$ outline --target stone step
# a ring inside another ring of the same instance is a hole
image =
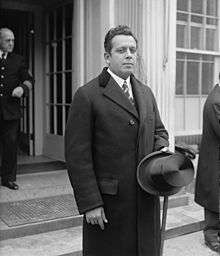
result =
[[[43,172],[47,172],[51,171],[62,170],[66,169],[66,165],[65,162],[59,161],[48,161],[46,162],[25,163],[22,163],[18,164],[17,173],[18,174],[26,174]]]
[[[24,236],[31,235],[73,227],[80,226],[82,225],[82,215],[77,215],[75,202],[71,194],[61,195],[48,197],[25,200],[7,203],[1,203],[2,212],[0,215],[1,219],[0,224],[0,240],[16,238]],[[168,205],[169,209],[187,205],[189,201],[189,198],[187,194],[176,196],[170,197]],[[14,214],[13,220],[7,217],[8,214]],[[6,206],[10,208],[6,208],[6,216],[2,213]],[[163,201],[161,198],[161,209],[162,207]],[[29,216],[23,218],[24,214]],[[24,212],[21,212],[21,207],[24,210]],[[69,209],[68,205],[72,205],[70,209]],[[36,210],[40,209],[39,214]],[[54,207],[50,209],[48,207]],[[58,215],[54,212],[58,212]],[[42,213],[45,217],[43,218]],[[32,218],[29,217],[31,214]],[[16,217],[16,221],[14,220]]]
[[[0,241],[0,255],[3,256],[52,256],[69,255],[73,255],[73,253],[77,253],[81,251],[82,247],[82,227],[73,227],[71,228],[54,231],[33,235],[17,238]]]
[[[66,229],[60,230],[34,235],[0,241],[1,256],[36,256],[82,256],[82,228],[79,226]],[[198,227],[201,228],[201,226],[197,224],[197,229],[193,231],[186,230],[186,228],[182,226],[181,231],[178,235],[168,237],[167,235],[169,231],[166,232],[165,245],[165,249],[167,243],[172,244],[172,239],[188,234],[198,231]],[[165,254],[170,256],[166,249]],[[200,247],[202,247],[202,243],[201,241]],[[185,254],[191,256],[191,254]],[[167,241],[171,240],[171,242]],[[195,241],[192,242],[195,243]]]

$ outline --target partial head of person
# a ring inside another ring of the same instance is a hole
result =
[[[129,27],[125,25],[120,25],[116,27],[109,30],[105,37],[104,45],[105,51],[104,57],[108,67],[114,73],[123,79],[127,79],[130,74],[134,72],[134,69],[136,64],[138,43],[136,38]]]
[[[9,53],[13,51],[14,47],[14,43],[15,37],[14,39],[14,34],[10,29],[6,28],[0,28],[0,50],[4,52],[5,53]]]

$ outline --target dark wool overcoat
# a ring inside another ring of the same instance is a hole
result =
[[[16,120],[22,117],[22,113],[21,115],[20,99],[16,97],[12,97],[12,92],[16,87],[21,86],[24,91],[24,95],[28,95],[28,87],[22,83],[25,81],[29,81],[33,84],[33,80],[31,76],[28,71],[28,68],[23,57],[17,54],[12,53],[8,53],[7,58],[0,61],[0,112],[4,120]]]
[[[219,199],[220,165],[220,86],[216,85],[209,95],[204,106],[203,115],[203,132],[201,145],[199,155],[198,167],[197,174],[195,194],[195,201],[202,206],[210,211],[219,212]]]
[[[105,68],[99,76],[84,86],[79,88],[75,94],[69,114],[65,137],[65,150],[67,165],[70,181],[74,190],[75,196],[80,214],[103,205],[108,221],[103,232],[98,225],[87,224],[84,217],[83,230],[83,256],[159,256],[159,235],[160,221],[159,202],[158,198],[140,190],[136,178],[136,170],[138,162],[146,155],[168,145],[168,135],[160,118],[155,100],[150,88],[142,84],[132,75],[131,82],[136,103],[136,109],[130,102],[123,93],[121,89]]]

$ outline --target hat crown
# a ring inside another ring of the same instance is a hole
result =
[[[182,187],[188,185],[192,180],[194,176],[194,168],[192,163],[190,159],[186,156],[180,153],[164,152],[159,151],[151,154],[142,159],[138,167],[137,174],[137,178],[140,185],[146,192],[157,195],[169,195],[177,193]]]
[[[191,175],[189,175],[190,170],[188,170],[187,166],[189,166],[189,161],[192,162],[182,154],[174,154],[172,155],[167,156],[160,158],[156,158],[151,167],[150,171],[152,175],[152,179],[154,179],[158,178],[158,175],[162,175],[165,180],[168,184],[176,187],[180,187],[188,185],[191,180]]]

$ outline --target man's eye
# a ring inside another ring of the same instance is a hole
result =
[[[131,48],[130,51],[132,54],[136,53],[136,48]]]
[[[123,53],[127,50],[123,49],[118,49],[117,52],[122,53]]]

